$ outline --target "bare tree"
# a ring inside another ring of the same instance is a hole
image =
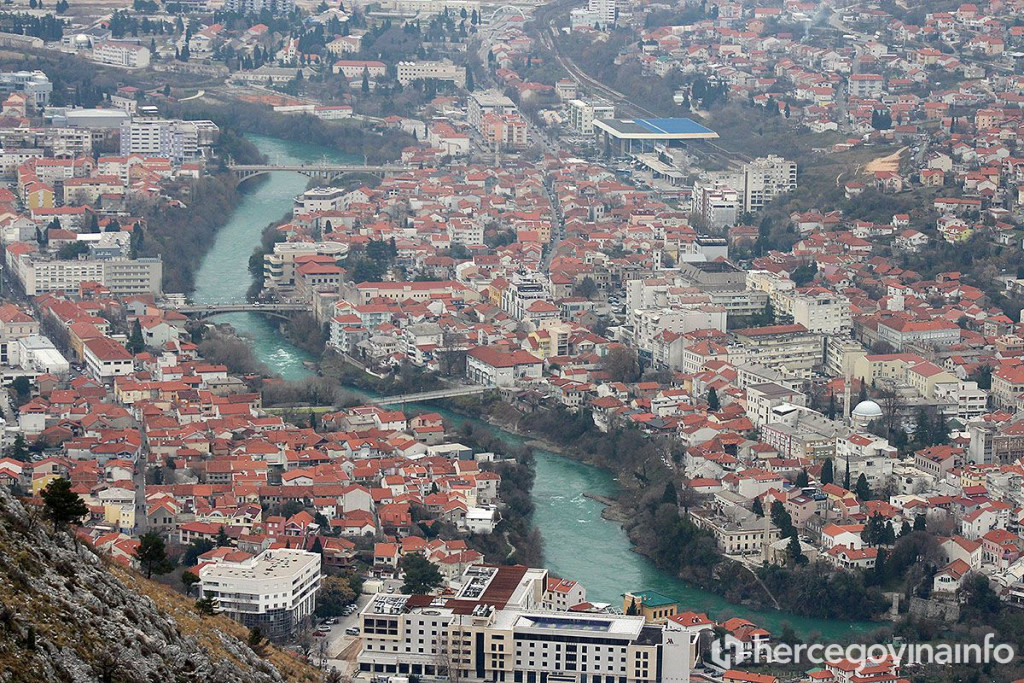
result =
[[[465,375],[466,371],[467,350],[464,335],[455,331],[447,330],[443,332],[441,343],[435,351],[435,356],[438,362],[439,372],[443,375],[451,377],[455,376],[460,377]]]
[[[901,418],[902,420],[902,413],[906,405],[906,401],[899,391],[895,388],[890,386],[886,386],[879,393],[879,402],[883,412],[882,418],[887,434],[891,434],[896,428],[902,429]]]

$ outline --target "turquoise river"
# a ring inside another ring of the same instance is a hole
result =
[[[633,551],[624,531],[615,523],[601,518],[602,504],[583,496],[585,492],[608,496],[616,495],[616,483],[609,473],[542,449],[536,449],[536,479],[533,496],[536,507],[535,522],[544,539],[545,564],[553,574],[582,581],[592,601],[619,603],[624,590],[650,589],[678,599],[681,610],[702,611],[717,619],[732,616],[746,617],[777,633],[786,622],[802,635],[819,634],[826,639],[838,639],[871,629],[873,625],[812,619],[776,611],[760,611],[730,604],[715,594],[696,589],[655,567],[649,560]],[[305,189],[308,179],[296,173],[276,172],[246,189],[240,203],[220,232],[197,273],[194,299],[198,302],[226,302],[243,300],[251,281],[247,261],[265,226],[290,212],[294,197]],[[279,331],[277,323],[254,313],[220,315],[216,322],[228,323],[250,340],[257,356],[284,379],[301,379],[311,372],[304,363],[315,360],[288,342]],[[358,159],[306,144],[253,135],[250,139],[275,163],[309,163],[325,158],[334,162],[358,162]],[[522,437],[475,420],[475,428],[492,430],[511,443],[522,443]],[[467,419],[436,406],[429,406],[457,424]]]

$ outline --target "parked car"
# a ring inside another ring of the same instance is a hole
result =
[[[348,627],[350,628],[346,628],[345,633],[348,635],[359,635],[360,631],[361,630],[357,627]]]

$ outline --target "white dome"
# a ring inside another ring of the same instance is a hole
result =
[[[852,415],[859,418],[873,419],[883,417],[883,412],[881,408],[876,402],[870,400],[866,400],[859,403],[852,411]]]

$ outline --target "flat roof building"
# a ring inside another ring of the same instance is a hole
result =
[[[619,153],[628,153],[651,151],[656,143],[668,143],[695,140],[718,139],[718,134],[690,119],[684,118],[657,118],[655,119],[598,119],[593,122],[594,127],[601,133],[608,144],[618,149]]]
[[[321,576],[321,557],[318,553],[289,549],[274,549],[265,551],[256,556],[249,556],[237,562],[223,561],[202,566],[199,570],[201,595],[217,600],[217,609],[250,628],[258,626],[267,637],[280,638],[293,634],[297,627],[313,613]]]

